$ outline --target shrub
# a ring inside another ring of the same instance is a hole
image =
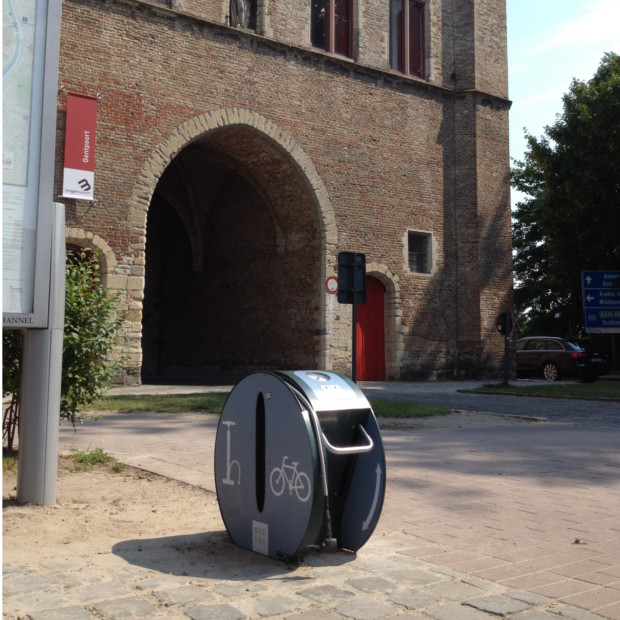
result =
[[[4,406],[3,419],[3,443],[6,443],[9,454],[13,452],[14,440],[18,426],[19,414],[19,403],[21,372],[23,334],[22,330],[3,330],[3,349],[2,353],[3,363],[2,379],[3,383],[2,390],[3,397],[9,395],[10,399],[9,404]]]
[[[64,419],[68,419],[74,425],[81,420],[79,412],[100,396],[103,389],[114,375],[120,365],[120,360],[113,361],[108,358],[113,349],[120,341],[120,334],[124,316],[118,313],[119,295],[110,297],[101,285],[98,255],[70,249],[68,255],[66,277],[65,310],[60,416]]]
[[[110,297],[101,285],[100,266],[97,253],[71,249],[67,253],[64,327],[60,414],[61,419],[68,419],[74,426],[81,421],[80,411],[100,397],[103,389],[114,375],[121,364],[121,360],[110,360],[110,353],[119,342],[124,316],[118,312],[119,295]],[[18,330],[4,330],[3,335],[3,396],[10,395],[11,399],[3,417],[3,438],[10,452],[13,448],[13,441],[19,421],[19,395],[21,376],[22,332]]]

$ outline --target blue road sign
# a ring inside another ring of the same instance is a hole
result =
[[[585,327],[587,333],[620,333],[620,271],[582,271],[582,291]]]

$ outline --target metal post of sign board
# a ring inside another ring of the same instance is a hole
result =
[[[496,328],[500,334],[504,336],[504,383],[508,383],[510,374],[510,337],[513,327],[512,317],[510,312],[504,311],[497,316],[496,323]]]
[[[338,257],[338,302],[342,304],[352,304],[352,380],[356,383],[357,369],[357,305],[366,303],[366,268],[365,255],[361,253],[349,252],[339,252]]]
[[[352,380],[355,384],[357,381],[357,302],[354,295],[352,306]]]
[[[56,502],[59,421],[61,386],[65,293],[65,228],[64,205],[53,202],[54,221],[50,278],[50,322],[48,328],[26,330],[24,338],[23,364],[21,386],[17,495],[17,503],[52,504]]]

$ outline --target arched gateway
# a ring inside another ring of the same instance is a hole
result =
[[[327,193],[313,163],[289,135],[264,117],[248,110],[230,109],[198,116],[180,126],[158,146],[144,166],[133,193],[132,218],[144,246],[145,274],[140,346],[143,381],[194,381],[224,374],[239,375],[255,368],[292,368],[325,366],[325,298],[321,287],[335,251],[336,233],[335,219]]]

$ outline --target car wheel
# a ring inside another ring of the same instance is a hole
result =
[[[550,381],[555,381],[559,379],[559,371],[557,366],[554,362],[548,361],[543,366],[542,373],[545,380]]]

